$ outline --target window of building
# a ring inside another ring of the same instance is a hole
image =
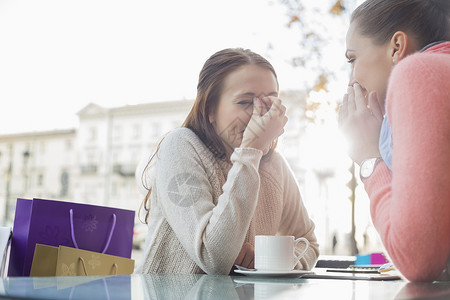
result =
[[[37,184],[39,187],[43,186],[44,180],[44,175],[42,174],[38,174],[37,180]]]
[[[45,141],[41,141],[39,144],[39,149],[40,153],[45,153],[46,149],[46,145]]]
[[[117,183],[115,182],[113,182],[111,186],[111,194],[114,198],[115,197],[118,195],[118,190]]]
[[[61,174],[60,182],[61,184],[60,196],[62,197],[67,196],[69,187],[69,175],[67,171],[63,170]]]
[[[73,145],[72,144],[72,140],[68,139],[67,139],[65,143],[65,146],[66,150],[71,150]]]
[[[89,130],[89,141],[96,141],[97,139],[97,128],[93,127],[92,126]]]
[[[141,136],[141,125],[139,124],[134,124],[133,127],[133,138],[135,139],[139,139]]]
[[[151,137],[154,138],[159,138],[161,134],[161,124],[156,122],[154,122],[151,127]]]
[[[112,160],[114,164],[118,164],[120,161],[120,151],[118,150],[113,150],[112,153]]]
[[[122,127],[119,125],[115,125],[113,129],[113,139],[116,140],[120,140],[122,137]]]

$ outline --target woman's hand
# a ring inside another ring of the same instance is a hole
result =
[[[343,103],[341,104],[338,117],[340,129],[347,138],[349,143],[350,151],[350,156],[356,163],[360,165],[364,159],[375,157],[380,157],[379,146],[379,142],[380,132],[384,114],[384,106],[378,99],[375,92],[368,93],[368,100],[367,104],[362,88],[356,83],[352,86],[348,86],[348,94],[344,95]]]
[[[282,103],[280,99],[272,96],[268,96],[261,99],[254,97],[253,114],[243,134],[243,139],[240,147],[249,147],[262,150],[265,155],[269,150],[270,144],[284,132],[284,127],[288,119],[285,114],[286,108]]]
[[[245,267],[246,268],[253,269],[254,267],[254,247],[251,243],[245,242],[239,254],[234,263],[234,264]]]

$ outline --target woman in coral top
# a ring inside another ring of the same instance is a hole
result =
[[[450,0],[366,0],[353,13],[347,35],[347,45],[346,56],[352,67],[351,79],[339,113],[339,124],[350,143],[350,156],[360,167],[361,177],[370,199],[372,220],[394,265],[410,281],[449,280],[450,234],[450,37]]]

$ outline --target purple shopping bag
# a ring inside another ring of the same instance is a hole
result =
[[[86,204],[33,198],[33,200],[17,198],[16,208],[11,246],[8,276],[29,276],[36,243],[57,247],[61,245],[86,250],[129,258],[131,257],[134,220],[135,212],[130,210]]]

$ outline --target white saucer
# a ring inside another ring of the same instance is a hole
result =
[[[234,272],[246,275],[246,276],[265,277],[300,277],[307,274],[312,274],[315,272],[302,270],[280,271],[274,271],[266,270],[268,271],[248,270],[240,270],[236,269],[238,270],[234,270]]]

